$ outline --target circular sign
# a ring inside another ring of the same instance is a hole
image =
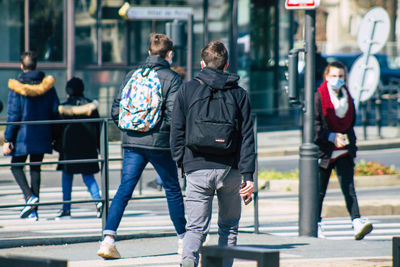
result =
[[[355,105],[358,106],[359,102],[363,102],[368,100],[375,92],[380,80],[380,66],[375,56],[371,55],[364,54],[357,58],[351,69],[349,76],[349,91],[355,102]]]
[[[390,18],[388,14],[382,7],[377,7],[370,10],[363,18],[361,22],[357,37],[357,42],[362,52],[372,54],[379,52],[382,48],[386,42],[388,38],[390,30]]]

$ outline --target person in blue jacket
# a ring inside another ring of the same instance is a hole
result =
[[[55,88],[53,87],[55,80],[52,76],[46,76],[43,72],[36,69],[37,61],[36,53],[28,51],[21,54],[21,66],[22,72],[18,79],[9,79],[8,85],[9,89],[8,106],[8,122],[52,120],[57,118],[57,112],[59,101]],[[42,162],[45,153],[52,153],[52,125],[48,124],[33,125],[26,124],[22,125],[7,125],[4,136],[3,154],[12,156],[11,163],[24,163],[27,159],[29,154],[30,162]],[[22,190],[26,203],[20,214],[21,219],[29,217],[33,220],[38,220],[37,206],[29,205],[39,202],[39,195],[41,176],[40,177],[41,165],[32,165],[29,167],[31,182],[29,186],[22,166],[12,166],[11,170],[16,181]]]

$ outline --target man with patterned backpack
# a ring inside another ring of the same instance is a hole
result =
[[[125,208],[132,195],[134,189],[139,180],[144,169],[148,162],[152,164],[162,180],[166,195],[170,216],[178,236],[178,253],[181,252],[186,222],[184,214],[184,204],[178,177],[177,167],[171,156],[169,140],[171,115],[176,94],[182,82],[180,76],[169,68],[173,55],[173,42],[164,34],[152,33],[150,37],[149,55],[144,65],[128,73],[114,97],[111,113],[112,118],[116,124],[123,132],[123,163],[121,183],[111,204],[104,232],[104,239],[97,254],[103,258],[121,258],[115,246],[116,232],[122,217]]]

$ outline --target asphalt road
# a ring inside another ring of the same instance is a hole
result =
[[[359,151],[357,157],[357,162],[361,160],[370,161],[376,161],[384,164],[388,166],[394,165],[397,170],[400,170],[400,149],[386,149],[382,150],[364,151]],[[264,157],[259,159],[259,170],[272,169],[279,171],[288,171],[298,169],[299,155],[294,155],[292,156],[268,157]]]

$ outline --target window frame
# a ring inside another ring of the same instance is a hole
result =
[[[62,69],[67,67],[67,40],[66,36],[67,30],[67,0],[62,0],[63,10],[63,32],[64,30],[63,39],[63,61],[48,62],[42,61],[38,61],[38,66],[41,68],[49,68]],[[29,44],[30,42],[30,27],[29,23],[30,19],[30,14],[29,9],[30,5],[30,1],[35,1],[33,0],[24,0],[24,22],[23,20],[24,28],[24,51],[28,51],[30,48]],[[0,69],[13,68],[20,68],[20,61],[5,61],[0,63]]]

